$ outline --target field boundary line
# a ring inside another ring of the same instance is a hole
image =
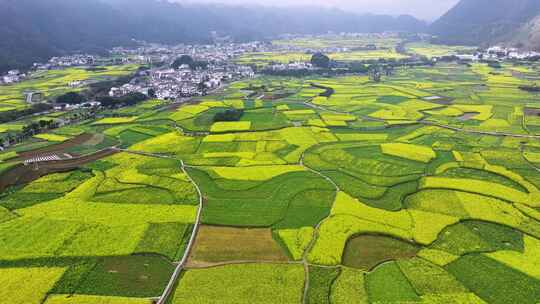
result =
[[[306,169],[311,172],[323,178],[329,182],[335,187],[336,193],[340,192],[341,190],[339,186],[329,177],[320,172],[315,170],[304,164],[304,161],[305,153],[306,152],[302,153],[299,164]]]
[[[180,160],[181,164],[181,169],[195,187],[198,193],[199,197],[199,207],[197,212],[196,219],[194,225],[193,231],[188,244],[186,247],[184,254],[182,258],[178,263],[165,289],[156,304],[165,304],[170,296],[177,282],[180,275],[185,268],[185,265],[190,254],[198,231],[200,224],[200,220],[202,212],[203,204],[203,198],[202,193],[199,187],[195,181],[190,176],[185,168],[184,160]]]
[[[116,151],[121,152],[143,156],[159,158],[165,159],[169,159],[178,160],[182,162],[183,161],[171,156],[163,154],[150,153],[148,152],[133,150],[125,149],[114,147],[115,148],[111,148]]]
[[[185,269],[209,269],[227,266],[234,265],[245,265],[254,264],[287,265],[300,265],[304,263],[301,261],[275,261],[253,260],[239,260],[237,261],[229,261],[221,262],[209,265],[201,266],[197,266],[185,267]]]
[[[320,227],[331,215],[329,215],[320,221],[316,226],[313,232],[312,238],[309,243],[302,256],[302,263],[304,268],[305,276],[304,290],[302,298],[302,303],[306,304],[308,299],[307,297],[310,285],[310,281],[309,276],[310,274],[309,267],[313,265],[309,263],[308,259],[308,255],[315,245],[316,242],[319,235],[319,231]],[[341,190],[339,186],[329,177],[318,171],[311,168],[304,163],[304,159],[306,151],[304,151],[301,156],[299,164],[306,169],[311,172],[315,174],[320,176],[329,182],[335,187],[336,195],[332,204],[332,208],[335,203],[335,199]]]
[[[117,148],[113,148],[117,151],[144,156],[168,159],[174,159],[180,161],[180,168],[189,180],[194,186],[198,194],[199,200],[199,207],[197,212],[193,230],[181,260],[176,263],[176,267],[169,281],[162,294],[157,299],[156,304],[166,304],[182,272],[186,267],[186,263],[191,252],[197,233],[199,229],[203,206],[203,196],[199,186],[193,179],[186,170],[186,166],[183,160],[170,156],[130,150]]]
[[[411,121],[415,124],[419,124],[439,127],[442,128],[459,132],[463,132],[467,133],[485,135],[510,137],[519,138],[540,139],[540,135],[522,134],[509,133],[505,132],[489,131],[473,130],[456,127],[451,126],[423,120],[419,120],[415,121]],[[302,103],[312,108],[333,113],[337,114],[341,114],[354,115],[353,113],[341,111],[333,110],[322,106],[316,105],[309,101],[306,101]],[[362,119],[387,123],[387,120],[375,118],[367,116],[360,116]]]
[[[521,158],[533,169],[538,172],[540,172],[540,168],[526,157],[525,154],[525,148],[523,144],[520,144],[520,145],[519,149]]]

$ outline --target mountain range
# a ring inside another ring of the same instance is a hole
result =
[[[496,44],[540,50],[540,0],[461,0],[458,4],[430,26],[430,32],[438,37],[437,42],[451,44],[480,45],[485,46]]]
[[[396,16],[365,14],[361,15],[337,9],[310,7],[273,8],[258,6],[241,6],[210,4],[182,4],[161,0],[0,0],[0,73],[13,68],[25,68],[36,62],[42,62],[51,57],[76,52],[102,53],[113,47],[134,45],[134,40],[172,44],[181,43],[202,43],[210,41],[212,32],[231,37],[237,41],[262,40],[286,33],[297,34],[319,34],[329,32],[376,32],[391,31],[428,32],[436,36],[436,43],[488,46],[494,44],[502,44],[540,51],[540,0],[462,0],[439,19],[430,25],[409,15]]]
[[[340,10],[310,7],[300,8],[276,8],[206,4],[181,4],[155,0],[0,0],[0,71],[18,67],[24,67],[36,62],[46,60],[50,57],[75,52],[86,52],[99,53],[116,46],[127,46],[133,43],[133,39],[172,44],[206,42],[210,40],[212,31],[233,37],[237,41],[258,40],[286,33],[305,34],[318,34],[330,31],[339,32],[368,32],[399,31],[418,32],[427,30],[427,24],[411,16],[359,15]]]

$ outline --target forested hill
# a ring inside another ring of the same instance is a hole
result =
[[[107,5],[95,1],[41,0],[0,0],[0,70],[21,65],[26,65],[68,51],[78,50],[99,51],[116,44],[129,42],[127,28],[119,21],[121,16]]]
[[[540,0],[461,0],[456,6],[431,25],[431,32],[439,37],[439,42],[450,44],[467,44],[471,45],[486,44],[484,45],[501,42],[514,42],[513,37],[517,31],[521,29],[534,18],[540,14]],[[528,38],[525,34],[523,43],[529,43]]]
[[[426,30],[426,24],[410,16],[358,15],[334,9],[306,8],[291,8],[287,9],[193,4],[188,5],[174,4],[167,1],[144,0],[0,0],[0,71],[16,67],[26,66],[36,61],[42,61],[54,55],[59,55],[76,51],[91,52],[100,52],[114,46],[130,44],[134,39],[165,43],[198,42],[208,41],[212,31],[231,36],[238,41],[259,39],[285,33],[313,34],[331,31],[340,32],[378,32],[390,30],[415,32]]]

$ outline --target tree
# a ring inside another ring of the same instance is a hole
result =
[[[489,63],[488,61],[488,66],[495,69],[501,69],[502,67],[500,63],[496,61],[490,61]]]
[[[315,66],[321,68],[329,68],[330,66],[330,58],[322,53],[318,52],[313,55],[311,59],[311,63]]]
[[[389,65],[385,66],[384,70],[385,76],[392,76],[394,72],[394,67],[392,65]]]
[[[181,57],[176,59],[173,63],[172,66],[174,69],[178,69],[180,66],[185,65],[189,65],[191,69],[195,62],[191,56],[187,55],[182,55]]]
[[[39,128],[42,129],[46,129],[44,128],[49,127],[52,121],[44,120],[39,120],[38,125],[39,123]]]
[[[86,99],[85,98],[84,96],[76,92],[68,92],[68,93],[58,96],[56,100],[56,103],[70,104],[79,104],[84,103]]]
[[[371,65],[369,69],[369,76],[372,81],[376,82],[380,82],[382,78],[382,75],[380,67],[377,65]]]
[[[157,98],[156,92],[155,89],[151,88],[149,89],[148,90],[148,97],[153,98]]]
[[[352,62],[349,68],[352,73],[364,73],[368,72],[368,69],[363,63],[359,62]]]
[[[43,112],[48,111],[53,108],[50,104],[42,103],[38,103],[40,104],[35,104],[31,105],[31,107],[20,110],[16,110],[0,112],[0,123],[4,123],[19,119],[25,116],[33,115],[34,114]]]
[[[214,119],[213,117],[214,122],[228,122],[239,121],[243,115],[245,111],[236,109],[230,109],[232,110],[227,110],[224,112],[219,112],[215,114]]]

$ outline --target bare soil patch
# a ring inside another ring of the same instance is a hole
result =
[[[274,93],[266,93],[262,98],[262,100],[270,101],[277,100],[289,97],[295,94],[291,93],[292,92],[276,92]]]
[[[66,149],[74,147],[82,144],[92,139],[94,136],[93,134],[85,133],[71,139],[61,143],[45,147],[30,151],[26,152],[19,153],[18,159],[24,160],[33,158],[40,155],[47,154],[59,153],[65,151]]]
[[[362,235],[351,238],[347,243],[343,257],[343,265],[360,269],[365,271],[369,271],[373,269],[378,265],[384,262],[395,260],[411,258],[415,256],[420,249],[420,247],[412,243],[392,237],[379,235]]]
[[[458,120],[462,121],[466,121],[470,120],[474,117],[480,113],[477,112],[467,112],[457,118]]]
[[[117,153],[118,151],[111,149],[106,149],[92,154],[81,157],[63,160],[40,163],[36,166],[31,164],[26,166],[22,164],[18,165],[0,176],[0,191],[1,191],[10,186],[20,185],[29,183],[43,176],[51,173],[66,172],[80,167],[81,166]]]
[[[225,262],[246,261],[272,261],[283,262],[289,260],[278,244],[272,237],[271,230],[266,228],[258,229],[210,226],[202,225],[199,230],[194,245],[193,249],[188,260],[187,267],[205,267],[218,264]]]

